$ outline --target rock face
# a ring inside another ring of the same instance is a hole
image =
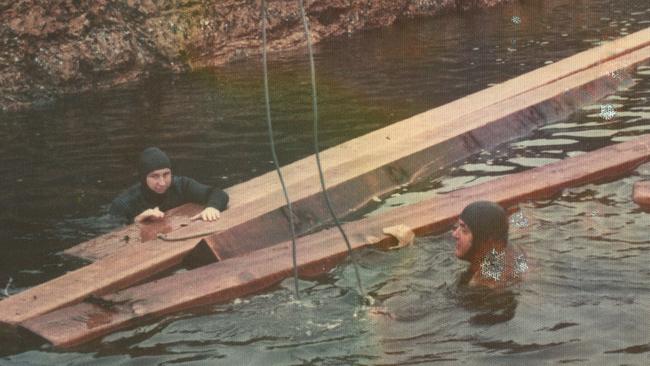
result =
[[[17,110],[53,100],[60,95],[95,89],[106,88],[141,78],[156,70],[175,72],[223,64],[233,60],[260,54],[261,45],[260,0],[97,0],[89,1],[67,0],[0,0],[0,110]],[[312,0],[305,2],[313,43],[331,36],[355,32],[361,29],[386,26],[401,18],[432,15],[442,12],[492,6],[506,0]],[[304,46],[305,42],[298,0],[267,0],[269,51],[282,51]]]

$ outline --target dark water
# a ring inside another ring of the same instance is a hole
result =
[[[174,316],[113,334],[74,350],[60,351],[5,337],[0,343],[0,364],[21,365],[364,365],[449,363],[482,364],[576,363],[591,364],[648,364],[650,360],[650,240],[648,236],[649,216],[630,201],[632,182],[650,177],[649,165],[617,181],[569,189],[553,199],[522,204],[511,229],[511,240],[523,246],[535,264],[528,282],[506,293],[493,294],[459,288],[455,282],[465,266],[454,258],[450,234],[418,239],[415,246],[389,252],[366,250],[360,255],[362,281],[377,303],[365,307],[355,288],[353,268],[346,262],[315,281],[300,281],[305,296],[299,301],[293,300],[291,279],[263,294]],[[227,188],[272,169],[265,125],[259,61],[252,60],[209,71],[179,76],[160,75],[146,81],[107,92],[69,97],[41,110],[0,116],[1,201],[0,226],[0,296],[15,293],[76,268],[79,264],[56,255],[59,251],[111,229],[105,215],[111,198],[134,181],[134,159],[144,146],[159,145],[172,155],[176,173],[193,176],[201,181]],[[606,41],[650,26],[650,4],[646,1],[566,1],[515,2],[486,12],[433,19],[422,19],[325,42],[316,48],[323,147],[331,146],[503,81]],[[376,212],[489,179],[622,141],[650,130],[650,67],[640,67],[636,73],[637,85],[587,107],[561,123],[546,126],[526,138],[477,155],[418,186],[404,188],[400,195],[387,198]],[[271,65],[271,96],[280,158],[284,165],[311,153],[311,117],[307,57],[304,52],[274,56]],[[600,116],[601,104],[613,106],[617,114],[608,121]]]

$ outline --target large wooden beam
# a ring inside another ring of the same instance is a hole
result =
[[[358,157],[355,161],[356,166],[342,166],[329,171],[328,182],[342,182],[332,186],[329,191],[335,206],[356,208],[361,203],[366,203],[373,196],[393,189],[400,184],[421,176],[428,176],[440,169],[477,152],[523,136],[539,126],[566,118],[580,106],[613,92],[622,80],[610,78],[606,70],[617,68],[621,65],[636,65],[650,58],[650,45],[593,68],[587,69],[509,98],[478,110],[446,118],[442,116],[438,119],[431,115],[412,121],[399,123],[402,132],[394,131],[390,134],[378,133],[370,134],[357,141],[368,145],[358,147],[349,153]],[[269,225],[252,225],[248,222],[224,232],[209,236],[204,243],[221,259],[230,258],[287,239],[288,228],[283,225],[275,240],[269,240]],[[301,222],[310,217],[320,218],[328,217],[321,199],[302,199],[295,203],[297,219]],[[306,187],[290,187],[290,192],[299,194]],[[384,155],[393,155],[393,160],[377,169],[375,164],[382,164],[392,157]],[[263,216],[269,222],[275,222],[269,218],[272,213]],[[409,155],[396,157],[397,152]],[[252,236],[251,227],[258,231]]]
[[[582,105],[615,91],[618,86],[632,84],[632,78],[623,71],[618,79],[610,77],[609,71],[630,69],[650,58],[650,28],[601,47],[587,51],[382,129],[324,151],[322,157],[326,179],[339,215],[359,207],[376,195],[390,191],[399,185],[481,150],[523,135],[540,124],[564,118]],[[63,276],[0,301],[0,323],[16,324],[66,305],[80,301],[92,294],[97,295],[130,285],[178,263],[198,244],[199,238],[170,242],[155,240],[143,242],[137,239],[126,243],[114,237],[104,243],[122,247],[116,252],[104,249],[102,259]],[[216,223],[197,222],[172,230],[173,236],[190,236],[200,232],[222,230],[221,234],[206,237],[207,244],[216,257],[223,260],[287,239],[288,230],[283,196],[274,172],[230,188],[231,206]],[[323,205],[313,155],[283,168],[291,198],[295,203],[301,232],[319,225],[327,215]]]
[[[104,296],[92,303],[80,303],[25,321],[20,325],[58,346],[63,347],[78,344],[132,324],[143,317],[149,318],[201,305],[230,300],[265,288],[290,275],[292,268],[290,242],[285,242],[241,256]],[[382,214],[347,224],[345,227],[354,249],[376,244],[390,245],[395,239],[383,234],[383,228],[400,224],[410,227],[419,235],[428,234],[449,226],[465,205],[477,200],[492,200],[507,207],[523,200],[555,194],[563,188],[621,175],[650,159],[650,134],[640,138],[523,172],[501,177],[476,186],[459,190],[409,206],[404,206]],[[347,250],[336,229],[329,229],[303,238],[299,241],[297,257],[301,273],[327,267],[347,254]]]

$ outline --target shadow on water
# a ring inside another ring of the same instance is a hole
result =
[[[474,325],[493,325],[506,322],[512,319],[515,315],[517,304],[516,293],[511,290],[495,291],[484,289],[471,288],[465,286],[457,292],[459,305],[472,314],[469,320],[469,324]]]
[[[3,345],[0,349],[0,358],[14,354],[20,353],[35,349],[47,350],[51,348],[44,339],[22,328],[11,328],[0,324],[0,345]]]

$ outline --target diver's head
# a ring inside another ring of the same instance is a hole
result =
[[[170,186],[172,178],[171,173],[171,163],[169,158],[163,151],[156,147],[149,147],[142,152],[139,160],[138,171],[141,183],[152,192],[156,194],[164,194]]]
[[[487,201],[477,201],[466,206],[460,214],[458,222],[458,227],[454,230],[453,235],[456,240],[456,246],[455,255],[459,258],[464,260],[471,261],[477,253],[484,253],[488,250],[487,246],[497,244],[504,246],[507,244],[508,236],[508,220],[505,210],[497,204]]]

